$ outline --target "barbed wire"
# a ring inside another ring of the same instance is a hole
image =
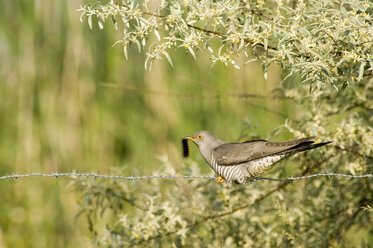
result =
[[[90,177],[94,179],[99,178],[109,179],[126,180],[131,181],[135,180],[158,179],[178,179],[182,178],[187,179],[207,179],[214,180],[218,178],[214,176],[204,175],[199,176],[185,175],[181,175],[177,176],[173,175],[163,175],[141,176],[129,176],[131,177],[113,175],[109,175],[93,173],[78,173],[72,172],[70,173],[41,173],[19,174],[15,174],[3,176],[0,177],[0,180],[10,179],[14,179],[30,177],[51,177],[55,178],[62,177]],[[335,173],[328,172],[324,173],[320,173],[303,176],[293,177],[289,177],[285,179],[280,179],[261,177],[256,177],[249,181],[264,180],[284,182],[291,182],[297,180],[301,180],[308,179],[316,177],[335,177],[358,178],[366,178],[373,179],[373,174],[354,175]]]

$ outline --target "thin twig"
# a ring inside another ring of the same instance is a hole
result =
[[[193,99],[209,99],[230,98],[266,98],[271,96],[252,94],[246,94],[232,93],[226,94],[204,95],[197,95],[181,94],[163,91],[151,90],[145,88],[141,88],[128,85],[109,83],[101,83],[100,85],[105,87],[116,88],[125,89],[123,90],[139,91],[144,92],[155,95],[167,96],[180,98]]]
[[[251,11],[250,12],[259,16],[261,16],[269,20],[273,20],[273,18],[264,14],[260,12],[250,8],[248,5],[246,0],[241,0],[242,3],[244,7],[247,11]]]
[[[204,95],[192,95],[173,93],[162,91],[150,90],[148,89],[135,87],[127,85],[119,85],[111,83],[102,83],[101,86],[114,88],[118,88],[127,90],[136,91],[146,92],[146,93],[155,95],[175,97],[179,98],[192,99],[199,99],[203,100],[210,99],[215,100],[213,99],[230,98],[237,98],[242,99],[254,107],[262,109],[270,113],[286,119],[288,116],[276,110],[251,102],[246,98],[264,98],[269,97],[264,95],[248,94],[244,94],[232,93],[226,94]]]
[[[278,116],[285,119],[289,117],[288,116],[284,114],[283,113],[273,109],[257,104],[252,102],[245,98],[244,100],[249,104],[253,106],[261,109],[266,111],[270,113]]]

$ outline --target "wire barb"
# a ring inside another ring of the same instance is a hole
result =
[[[0,180],[11,179],[15,180],[19,178],[32,177],[52,177],[56,179],[60,177],[90,177],[94,179],[99,178],[121,180],[127,180],[131,181],[135,180],[156,179],[178,179],[182,178],[187,179],[205,179],[216,180],[218,177],[205,175],[200,176],[184,175],[175,176],[171,175],[163,175],[141,176],[128,177],[122,176],[112,175],[108,175],[93,173],[77,173],[73,172],[71,173],[41,173],[19,174],[15,174],[3,176],[0,177]],[[283,182],[292,182],[296,180],[301,180],[308,179],[316,177],[335,177],[358,178],[366,178],[373,179],[373,174],[353,175],[326,172],[326,173],[311,174],[311,175],[295,177],[289,177],[285,179],[280,179],[261,177],[257,177],[250,181],[264,180]]]

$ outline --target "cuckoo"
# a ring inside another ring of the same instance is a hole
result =
[[[270,142],[266,140],[249,140],[242,143],[228,143],[220,140],[207,131],[200,131],[190,136],[186,137],[182,140],[185,158],[189,155],[189,151],[188,140],[193,141],[198,147],[202,156],[210,166],[219,176],[218,182],[224,182],[224,178],[227,182],[243,183],[248,179],[252,179],[271,167],[279,161],[293,154],[323,146],[332,142],[315,143],[312,139],[315,137],[310,137],[282,142]]]

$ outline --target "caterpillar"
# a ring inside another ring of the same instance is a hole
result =
[[[189,146],[188,139],[182,139],[183,153],[183,157],[185,157],[185,158],[189,156]]]

